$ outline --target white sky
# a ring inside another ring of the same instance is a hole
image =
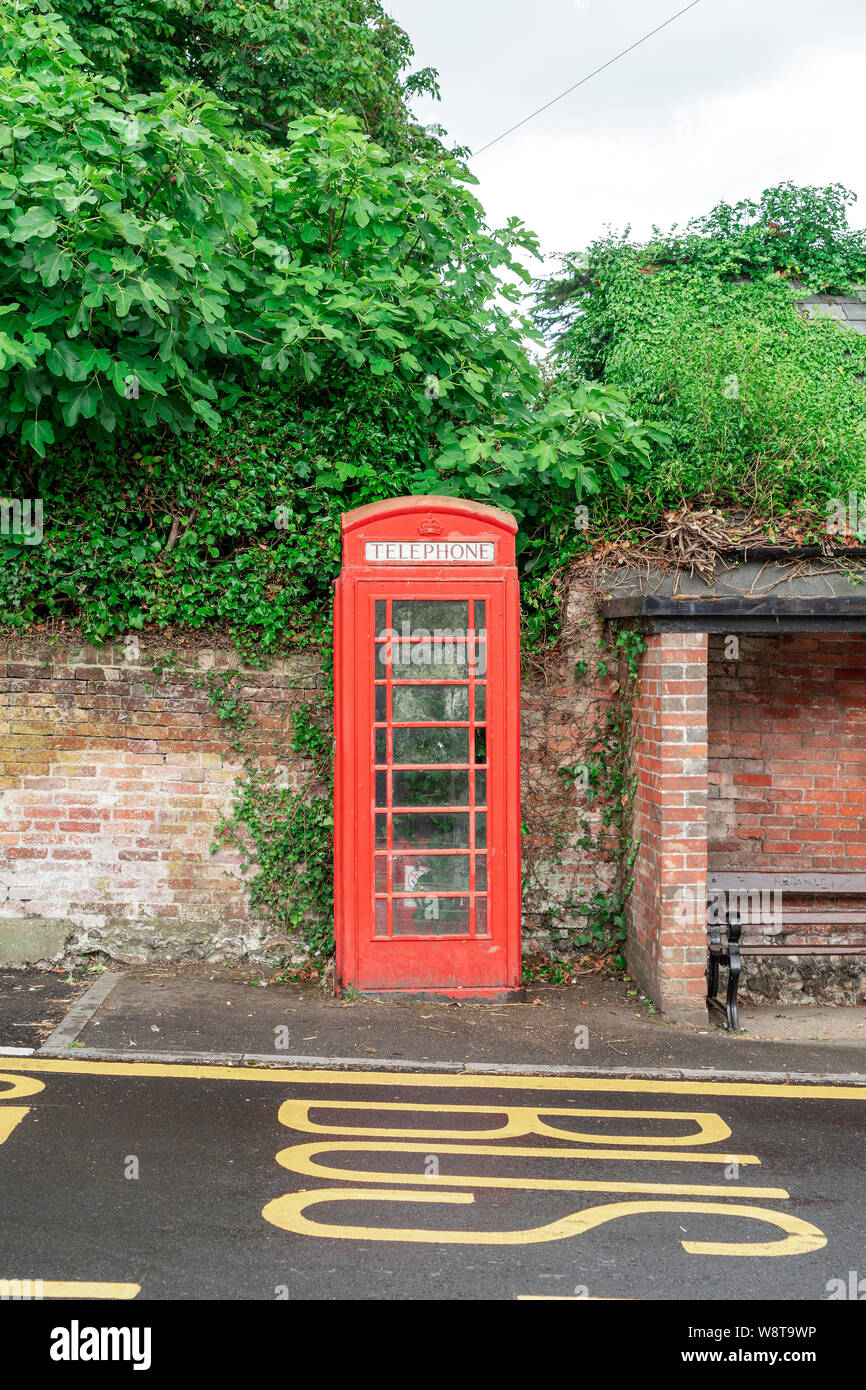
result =
[[[702,0],[698,6],[603,73],[470,163],[481,184],[476,191],[494,226],[517,214],[539,235],[545,256],[582,248],[609,223],[618,231],[630,223],[636,237],[709,211],[720,199],[734,202],[786,179],[801,184],[843,183],[861,196],[849,217],[853,226],[866,226],[866,0]],[[385,7],[407,31],[417,51],[413,67],[432,66],[439,70],[443,101],[418,100],[414,107],[422,122],[440,121],[454,141],[477,149],[682,8],[685,0],[483,0],[384,0]]]

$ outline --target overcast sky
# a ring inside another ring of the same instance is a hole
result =
[[[629,223],[638,237],[708,211],[717,201],[756,197],[766,187],[787,179],[803,184],[843,183],[861,196],[850,217],[853,225],[866,227],[866,102],[866,0],[703,0],[692,10],[545,113],[470,162],[480,184],[478,194],[495,226],[517,214],[539,234],[545,255],[582,248],[608,224],[619,230]],[[410,34],[416,50],[415,66],[439,69],[443,101],[417,100],[415,110],[423,122],[440,121],[454,141],[477,149],[676,12],[685,0],[386,0],[384,5]]]

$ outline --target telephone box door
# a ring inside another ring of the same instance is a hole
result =
[[[352,725],[351,744],[338,758],[338,776],[352,783],[353,829],[344,820],[337,847],[344,860],[342,885],[338,884],[338,985],[370,990],[427,991],[454,994],[501,994],[519,983],[519,901],[515,901],[515,855],[519,834],[514,737],[517,718],[514,672],[507,668],[517,657],[506,637],[517,588],[503,574],[394,578],[382,573],[357,576],[353,585],[351,633],[345,632],[341,646],[354,671],[351,715],[343,708],[342,730]]]

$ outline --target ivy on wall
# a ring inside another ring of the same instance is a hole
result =
[[[197,677],[192,683],[206,692],[209,703],[222,721],[230,750],[241,762],[230,809],[218,819],[210,852],[229,846],[239,852],[241,875],[253,914],[281,933],[292,933],[315,959],[323,959],[333,954],[333,832],[332,697],[329,689],[323,689],[319,702],[296,705],[289,714],[291,732],[286,748],[279,737],[273,741],[276,758],[262,758],[255,718],[243,691],[244,678],[235,671],[228,670]],[[297,760],[292,770],[286,766],[290,754]]]
[[[622,944],[626,937],[626,905],[633,885],[632,870],[640,846],[632,832],[632,812],[636,780],[632,765],[635,734],[635,701],[645,640],[640,632],[622,626],[616,631],[585,620],[566,630],[566,639],[547,660],[554,690],[562,688],[575,647],[586,654],[576,664],[575,679],[586,691],[576,736],[571,716],[568,734],[580,742],[578,757],[554,770],[528,757],[523,812],[524,912],[529,931],[566,932],[559,946],[612,957],[618,968],[623,966]],[[528,686],[532,717],[552,729],[558,696],[549,694],[543,680]],[[586,889],[587,880],[594,880],[596,886]]]

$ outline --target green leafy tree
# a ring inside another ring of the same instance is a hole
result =
[[[8,536],[0,551],[3,620],[22,626],[47,618],[78,617],[92,636],[104,637],[146,624],[224,624],[270,648],[301,637],[317,624],[335,567],[338,512],[388,494],[452,490],[509,507],[520,520],[525,569],[540,593],[584,541],[573,516],[576,501],[623,485],[651,456],[661,437],[634,419],[624,393],[582,384],[552,389],[525,349],[533,329],[519,311],[522,256],[535,251],[535,238],[516,220],[491,231],[460,162],[442,156],[394,160],[344,112],[315,111],[292,121],[285,146],[260,142],[239,125],[234,108],[194,81],[168,81],[162,92],[134,92],[92,68],[61,19],[16,0],[0,46],[0,489],[44,498],[49,519],[45,545],[27,549]]]
[[[340,108],[356,116],[365,132],[394,155],[404,155],[411,148],[436,149],[435,137],[419,128],[409,113],[407,99],[419,90],[438,96],[436,74],[428,69],[402,77],[414,54],[408,36],[385,12],[378,0],[109,0],[58,0],[50,6],[66,21],[75,40],[97,69],[116,76],[126,94],[152,92],[166,85],[198,84],[234,107],[244,125],[274,144],[288,141],[287,125],[316,108]]]
[[[726,505],[751,505],[768,514],[805,507],[822,511],[829,499],[866,485],[866,338],[829,320],[808,321],[796,313],[796,302],[813,290],[846,290],[866,280],[866,233],[848,227],[847,210],[855,196],[837,184],[821,190],[784,184],[765,191],[760,200],[718,205],[710,214],[641,245],[613,234],[596,241],[584,255],[568,257],[563,273],[539,288],[538,323],[557,340],[558,379],[564,388],[590,375],[628,392],[636,413],[651,411],[672,436],[673,446],[664,465],[632,472],[632,481],[641,485],[650,514],[694,498]]]
[[[215,426],[219,404],[231,404],[243,385],[277,376],[286,384],[312,381],[323,373],[398,373],[418,386],[419,408],[426,409],[424,379],[434,375],[454,407],[471,415],[490,406],[504,387],[525,397],[532,383],[518,328],[494,301],[500,269],[515,269],[514,249],[533,249],[534,241],[516,221],[500,234],[490,232],[454,161],[393,163],[343,114],[316,113],[293,123],[287,149],[251,143],[233,123],[232,109],[199,87],[168,86],[161,94],[122,95],[113,80],[92,71],[61,22],[18,3],[3,36],[0,78],[0,295],[3,307],[0,426],[42,453],[61,431],[91,420],[97,433],[123,425],[190,430],[198,418]]]

